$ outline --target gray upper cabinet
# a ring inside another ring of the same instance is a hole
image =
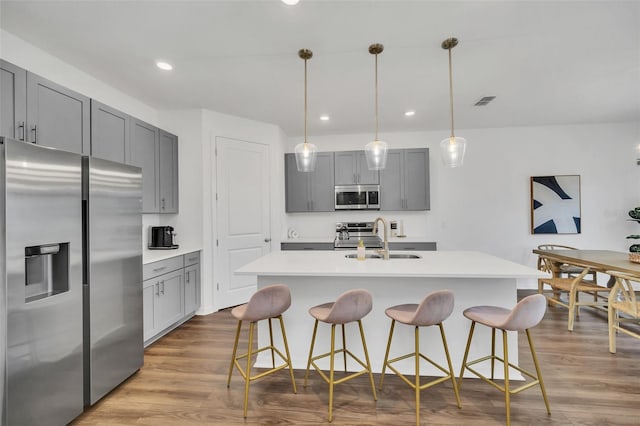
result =
[[[26,70],[2,60],[0,60],[0,135],[23,141],[25,140],[26,110]]]
[[[371,184],[379,184],[379,172],[369,170],[367,165],[366,156],[364,151],[345,151],[343,152],[335,152],[335,185]]]
[[[380,192],[381,210],[430,210],[429,165],[429,149],[418,149],[389,150],[386,166],[380,173]]]
[[[162,130],[160,130],[159,137],[159,169],[160,213],[178,213],[178,140],[176,136]]]
[[[135,118],[131,118],[131,125],[128,163],[142,168],[143,180],[143,213],[178,213],[178,137]]]
[[[298,172],[294,154],[285,154],[285,176],[286,198],[286,212],[319,212],[334,211],[335,204],[334,197],[334,154],[330,152],[317,153],[315,170],[309,173],[303,172]]]
[[[91,156],[99,158],[124,163],[128,160],[128,155],[127,150],[129,146],[130,132],[130,124],[131,118],[126,114],[92,99],[91,102]]]
[[[142,168],[143,181],[142,185],[143,195],[143,202],[142,213],[157,213],[160,211],[159,190],[159,176],[158,172],[159,164],[159,129],[153,126],[134,118],[131,120],[130,147],[130,153],[128,163]]]
[[[27,71],[27,141],[40,145],[51,147],[80,154],[90,155],[90,99],[85,96],[52,82]]]

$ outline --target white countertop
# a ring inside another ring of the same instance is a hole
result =
[[[453,277],[476,278],[533,278],[546,277],[547,275],[535,269],[480,252],[462,251],[413,251],[407,252],[393,251],[393,253],[418,254],[421,259],[392,259],[387,261],[380,259],[367,259],[363,261],[345,258],[345,255],[355,253],[355,250],[342,250],[340,251],[283,251],[270,253],[242,267],[234,272],[241,275],[280,276],[398,277]],[[366,253],[375,253],[372,249]]]
[[[295,239],[287,238],[281,240],[281,242],[286,243],[333,243],[336,236],[326,237],[300,237]],[[389,236],[388,242],[431,242],[433,241],[426,237],[415,236],[409,237],[393,237]]]
[[[143,251],[143,264],[146,264],[167,259],[201,250],[201,248],[193,247],[182,247],[182,246],[176,249],[162,250],[150,250],[145,248]]]

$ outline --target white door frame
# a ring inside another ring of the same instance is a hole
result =
[[[213,274],[214,281],[213,285],[214,301],[214,306],[216,310],[246,302],[256,288],[255,286],[244,288],[232,295],[229,291],[230,282],[225,281],[228,277],[228,247],[223,240],[225,231],[220,228],[222,226],[221,213],[226,206],[228,201],[221,192],[225,189],[220,187],[226,176],[221,176],[223,167],[219,167],[221,159],[221,143],[229,142],[243,144],[247,147],[256,146],[259,150],[264,149],[263,153],[266,164],[262,178],[262,192],[266,192],[266,200],[263,207],[263,215],[267,215],[262,225],[267,227],[263,231],[262,255],[267,254],[271,248],[271,198],[270,191],[271,167],[270,148],[269,144],[220,136],[216,136],[214,150],[215,174],[215,185],[211,185],[213,210],[212,237],[212,244],[214,251]],[[256,281],[253,277],[248,278]]]

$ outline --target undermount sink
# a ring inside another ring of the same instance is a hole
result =
[[[422,257],[414,254],[396,254],[392,253],[389,255],[389,259],[419,259]],[[383,256],[378,254],[366,254],[364,259],[383,259]],[[357,254],[347,254],[344,258],[353,259],[357,259]]]

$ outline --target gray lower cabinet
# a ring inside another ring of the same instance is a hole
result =
[[[296,167],[295,154],[285,154],[285,173],[286,207],[286,212],[326,212],[335,210],[334,192],[334,156],[332,152],[325,152],[323,153],[318,153],[316,159],[316,166],[314,172],[299,172]]]
[[[281,244],[281,250],[285,251],[288,250],[334,250],[334,242],[283,242]]]
[[[121,163],[127,163],[129,154],[130,128],[131,117],[124,113],[92,99],[91,102],[91,156]]]
[[[379,171],[369,171],[364,151],[343,151],[334,153],[335,169],[335,185],[373,184],[379,184]]]
[[[143,265],[143,300],[144,340],[146,346],[161,337],[193,316],[199,305],[200,287],[200,274],[199,251],[177,256],[168,259]]]
[[[183,256],[185,265],[184,272],[185,283],[184,292],[184,311],[186,315],[194,314],[200,303],[200,273],[199,252],[194,252]]]
[[[389,242],[388,244],[390,250],[407,250],[430,251],[437,251],[437,242]]]
[[[178,137],[160,129],[159,136],[159,203],[159,213],[178,213]]]
[[[0,59],[0,135],[22,141],[26,140],[26,70]]]
[[[381,210],[415,210],[430,210],[429,165],[429,150],[426,148],[414,149],[389,150],[385,170],[380,171],[380,198]]]
[[[27,71],[27,125],[26,140],[32,143],[85,155],[90,155],[90,99],[85,96],[50,81]]]

